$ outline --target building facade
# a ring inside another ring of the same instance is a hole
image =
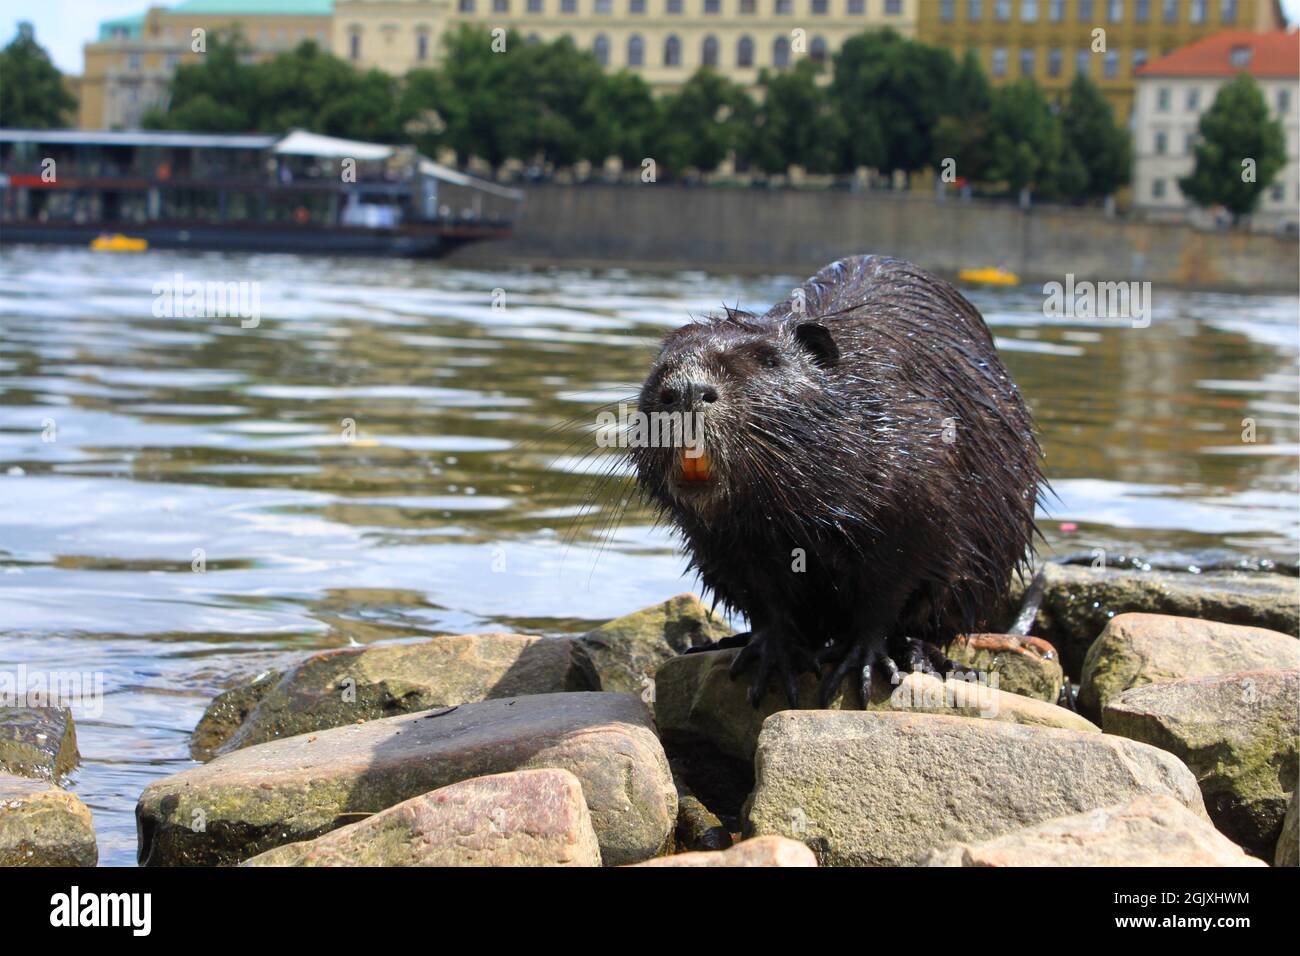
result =
[[[658,90],[681,85],[698,67],[707,66],[743,85],[754,85],[762,68],[784,68],[801,55],[827,60],[848,37],[866,30],[890,27],[904,36],[915,36],[919,9],[937,0],[335,0],[333,45],[335,52],[362,67],[378,67],[397,74],[435,61],[442,32],[463,23],[516,30],[527,39],[551,40],[568,35],[580,49],[591,50],[608,69],[632,69]]]
[[[1138,72],[1135,113],[1133,199],[1135,207],[1154,217],[1208,219],[1209,213],[1196,209],[1179,189],[1178,180],[1192,171],[1200,117],[1212,105],[1219,88],[1242,72],[1250,73],[1260,87],[1272,115],[1283,124],[1288,161],[1252,215],[1252,226],[1274,229],[1300,220],[1300,36],[1295,31],[1260,33],[1225,31],[1176,51],[1147,65]]]
[[[77,88],[79,99],[78,124],[83,129],[137,129],[147,108],[163,102],[177,65],[198,60],[194,30],[210,32],[232,29],[238,24],[256,57],[267,57],[290,49],[308,38],[330,49],[332,0],[184,0],[172,7],[155,6],[140,15],[101,22],[97,40],[84,46],[85,66]]]
[[[1038,82],[1051,97],[1064,91],[1078,73],[1086,73],[1107,96],[1122,123],[1131,116],[1136,71],[1148,62],[1196,40],[1225,29],[1280,30],[1286,25],[1278,0],[922,0],[917,25],[917,39],[947,47],[959,58],[972,49],[995,85],[1028,76]]]

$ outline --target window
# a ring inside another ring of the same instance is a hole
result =
[[[1134,18],[1135,22],[1144,24],[1150,22],[1150,0],[1136,0],[1134,8]]]
[[[1005,49],[1001,48],[995,48],[992,53],[991,72],[994,77],[1005,77],[1007,69],[1007,53]]]
[[[416,56],[417,60],[422,61],[427,60],[428,54],[428,34],[424,32],[417,33],[417,45]]]
[[[593,54],[602,67],[606,67],[609,65],[610,51],[609,41],[606,35],[602,33],[595,36],[593,43]]]
[[[1285,182],[1277,182],[1270,188],[1270,197],[1271,201],[1279,203],[1285,199]]]
[[[1063,21],[1065,14],[1065,8],[1066,4],[1065,0],[1049,0],[1049,20],[1054,23],[1059,23]]]
[[[793,0],[774,0],[774,13],[777,15],[789,15],[793,13]]]
[[[968,0],[967,11],[967,20],[973,22],[977,22],[981,20],[983,15],[983,0]]]
[[[577,0],[561,0],[560,5],[560,12],[564,14],[577,14]]]
[[[1207,4],[1206,0],[1190,0],[1190,22],[1194,24],[1201,24],[1205,22],[1207,11]]]
[[[1158,178],[1152,181],[1151,195],[1153,199],[1162,199],[1165,195],[1165,179]]]
[[[460,13],[475,13],[475,0],[458,0],[458,8]]]
[[[681,66],[681,46],[679,38],[674,34],[668,36],[665,41],[663,57],[663,63],[665,67],[677,67]]]
[[[1157,90],[1157,100],[1156,109],[1160,112],[1168,112],[1170,108],[1171,98],[1171,92],[1169,88],[1162,87]]]
[[[1132,55],[1132,70],[1136,71],[1146,64],[1148,60],[1148,55],[1145,48],[1135,48]]]
[[[886,15],[893,16],[901,15],[902,11],[902,0],[885,0],[883,13]]]
[[[1123,19],[1123,11],[1124,5],[1123,0],[1108,0],[1107,6],[1108,8],[1108,18],[1111,23],[1120,23]]]
[[[510,11],[510,0],[493,0],[493,11],[496,13],[508,14]]]
[[[820,15],[825,16],[828,12],[828,0],[811,0],[811,13],[814,15]]]
[[[1185,137],[1184,145],[1186,154],[1193,154],[1196,138],[1196,133],[1188,133]]]
[[[1220,19],[1223,24],[1235,24],[1237,20],[1237,4],[1236,0],[1221,0],[1221,12]]]
[[[847,10],[850,15],[863,15],[865,12],[865,0],[848,0]]]
[[[179,65],[180,59],[179,55],[175,54],[168,54],[164,59],[164,66],[169,70],[174,70]]]
[[[1092,23],[1094,11],[1094,0],[1078,0],[1078,21],[1082,23]]]
[[[613,0],[594,0],[593,11],[596,15],[607,16],[612,15],[613,11]]]
[[[773,48],[773,65],[779,69],[783,69],[789,66],[790,58],[790,43],[787,37],[781,36],[775,40]]]
[[[1005,22],[1009,21],[1011,12],[1011,0],[994,0],[994,19],[999,22]]]
[[[354,30],[350,35],[349,40],[349,54],[351,59],[358,60],[361,54],[361,35],[358,30]]]
[[[543,0],[527,0],[527,12],[532,13],[539,13],[543,12]]]
[[[704,5],[704,13],[707,15],[719,15],[721,12],[721,0],[705,0]]]
[[[953,22],[955,18],[955,0],[941,0],[939,13],[941,21],[947,23]]]
[[[1076,50],[1075,65],[1076,74],[1080,76],[1090,76],[1091,60],[1091,53],[1089,48],[1083,47]]]
[[[683,0],[666,0],[665,8],[668,15],[680,15],[683,11]]]
[[[1038,19],[1038,0],[1021,0],[1021,7],[1020,18],[1023,23],[1035,23]]]
[[[822,63],[827,60],[828,52],[828,48],[826,40],[821,36],[815,36],[811,43],[809,53],[810,59],[818,63]]]
[[[703,66],[714,68],[718,67],[719,63],[719,45],[716,37],[712,35],[708,35],[703,39],[702,47],[701,62]]]
[[[1019,66],[1021,76],[1025,77],[1032,78],[1034,74],[1035,62],[1035,51],[1031,48],[1022,48],[1019,54]]]
[[[1162,19],[1165,24],[1174,24],[1178,22],[1179,14],[1179,0],[1162,0]]]
[[[1239,69],[1244,69],[1250,64],[1251,58],[1251,50],[1250,46],[1241,45],[1232,47],[1230,54],[1230,62],[1233,67]]]
[[[634,15],[643,15],[646,11],[646,0],[629,0],[629,14]]]
[[[135,52],[128,55],[128,70],[137,71],[141,68],[141,56]]]
[[[1194,112],[1199,109],[1200,97],[1200,90],[1197,88],[1190,88],[1186,94],[1186,110]]]
[[[638,34],[634,34],[628,39],[627,46],[627,65],[637,67],[642,66],[644,62],[644,42]]]
[[[752,67],[754,63],[754,44],[752,39],[747,36],[742,36],[738,42],[737,49],[737,67]]]
[[[1103,76],[1107,79],[1113,79],[1118,78],[1120,57],[1118,48],[1109,48],[1104,55],[1103,64]]]
[[[1167,133],[1160,131],[1155,133],[1154,144],[1154,150],[1157,155],[1165,155],[1167,152],[1168,140]]]
[[[1277,112],[1281,115],[1287,115],[1290,111],[1291,99],[1290,90],[1286,89],[1279,89],[1277,97]]]
[[[1057,46],[1049,50],[1048,57],[1048,75],[1051,77],[1058,77],[1062,75],[1063,56],[1063,50]]]

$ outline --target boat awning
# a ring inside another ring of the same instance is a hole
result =
[[[471,187],[516,201],[520,201],[525,197],[522,191],[503,186],[465,174],[437,163],[426,157],[420,156],[418,170],[422,174],[449,183]]]
[[[127,131],[64,129],[37,130],[0,128],[0,142],[108,146],[256,149],[266,149],[276,142],[277,136],[262,134],[214,134],[166,131]]]
[[[349,158],[360,161],[384,161],[394,154],[396,148],[386,145],[345,139],[299,130],[295,130],[284,136],[271,150],[277,154],[312,156],[326,158]]]

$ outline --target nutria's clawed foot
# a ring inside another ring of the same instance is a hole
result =
[[[852,673],[858,677],[858,689],[863,709],[868,706],[873,676],[881,673],[891,685],[898,685],[903,671],[931,674],[943,678],[957,666],[944,655],[940,649],[929,643],[911,638],[897,640],[892,651],[887,640],[880,637],[865,637],[850,645],[838,643],[827,648],[819,654],[818,662],[835,664],[834,669],[823,678],[819,690],[819,705],[824,708],[829,706],[843,681]]]
[[[757,672],[748,692],[748,699],[752,707],[757,708],[774,677],[784,692],[791,707],[799,707],[795,675],[805,671],[817,672],[817,666],[811,653],[800,645],[792,643],[775,631],[761,631],[754,634],[730,665],[729,675],[734,680],[756,663]]]

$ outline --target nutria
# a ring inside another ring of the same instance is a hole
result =
[[[958,633],[979,630],[1005,597],[1011,576],[1033,555],[1034,511],[1043,483],[1031,418],[979,312],[951,285],[902,260],[863,255],[830,264],[761,317],[731,309],[670,332],[639,393],[638,412],[699,427],[674,426],[672,442],[636,446],[629,452],[641,489],[681,536],[703,584],[725,605],[746,615],[752,630],[732,665],[732,677],[755,668],[749,699],[756,706],[773,678],[797,706],[794,674],[804,670],[825,672],[818,694],[824,707],[851,672],[865,701],[874,670],[895,681],[901,670],[945,671],[951,665],[938,650]]]

